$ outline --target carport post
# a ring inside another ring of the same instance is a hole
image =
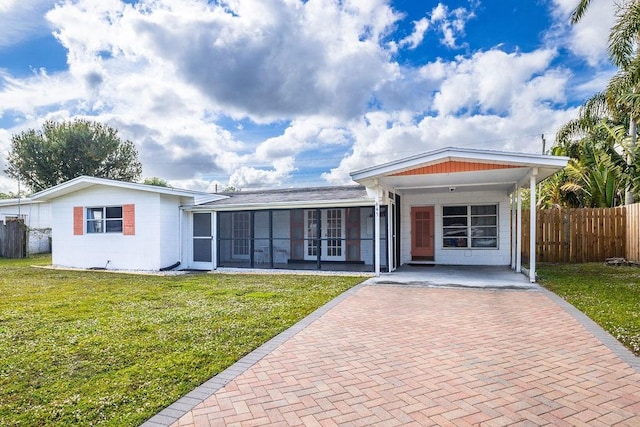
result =
[[[519,182],[516,186],[517,210],[517,216],[516,223],[517,221],[516,240],[516,272],[520,273],[521,269],[522,239],[522,201],[520,185]]]
[[[515,194],[515,187],[510,196],[511,220],[511,269],[515,271],[516,265],[516,226],[515,228],[516,222],[516,210],[515,201],[516,203]]]
[[[534,283],[536,279],[536,217],[536,177],[538,172],[538,168],[533,168],[530,178],[530,249],[529,278],[531,283]]]
[[[375,276],[379,276],[380,274],[380,223],[380,188],[376,186],[375,200],[374,215],[375,215],[374,222],[374,233],[375,239],[374,244],[375,248],[374,252]]]

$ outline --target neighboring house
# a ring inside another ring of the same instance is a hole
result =
[[[212,194],[84,177],[77,178],[34,195],[34,201],[51,201],[53,221],[53,263],[60,266],[124,269],[157,270],[180,262],[180,268],[211,270],[222,267],[385,271],[392,271],[402,264],[506,265],[520,271],[520,188],[535,188],[535,184],[567,165],[568,158],[562,157],[455,148],[446,148],[353,172],[351,176],[358,186],[305,188]],[[535,273],[534,256],[530,261],[532,280]],[[531,225],[535,229],[535,212],[533,208]]]
[[[51,252],[51,211],[49,203],[38,201],[34,201],[30,198],[22,198],[18,199],[0,199],[0,222],[4,223],[9,218],[18,218],[23,219],[28,231],[28,240],[27,253],[32,254]]]

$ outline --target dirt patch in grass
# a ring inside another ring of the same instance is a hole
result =
[[[28,267],[34,264],[50,264],[50,257],[24,260],[0,260],[0,417],[3,425],[137,425],[331,299],[365,279],[361,277],[328,276],[248,275],[193,274],[167,277],[47,270]]]

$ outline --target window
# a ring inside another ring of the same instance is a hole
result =
[[[443,206],[443,247],[448,248],[498,248],[498,242],[497,205],[458,206]]]
[[[122,206],[113,206],[111,207],[97,207],[87,208],[87,229],[86,227],[87,233],[122,233],[123,229],[123,210]]]

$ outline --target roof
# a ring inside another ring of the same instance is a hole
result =
[[[171,188],[152,185],[114,180],[109,179],[85,176],[81,176],[31,195],[31,200],[37,200],[48,201],[64,195],[95,186],[105,186],[146,192],[150,192],[180,197],[189,197],[194,199],[194,203],[201,203],[209,201],[213,199],[221,198],[221,196],[213,195],[209,193],[197,191]]]
[[[529,178],[533,175],[537,183],[566,166],[569,159],[565,157],[526,153],[521,153],[454,147],[435,150],[356,171],[350,174],[353,180],[364,185],[373,185],[377,182],[397,189],[419,189],[424,190],[451,187],[481,190],[490,188],[511,191],[516,184],[523,186],[529,185]],[[445,167],[435,167],[441,164]]]
[[[26,205],[34,203],[31,199],[32,198],[12,198],[10,199],[0,199],[0,207],[5,206],[11,206]]]
[[[245,208],[262,209],[275,208],[310,207],[330,205],[371,205],[374,199],[368,195],[366,187],[350,185],[351,186],[339,186],[304,188],[296,188],[256,191],[219,193],[226,198],[199,205],[195,208],[213,208],[219,210]]]

